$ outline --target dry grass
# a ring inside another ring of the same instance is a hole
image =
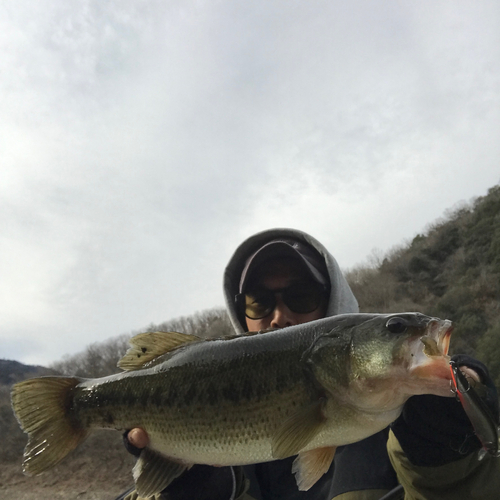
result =
[[[121,493],[129,488],[133,483],[131,472],[135,459],[125,451],[121,438],[117,432],[100,431],[94,434],[83,444],[55,468],[39,476],[33,477],[25,476],[22,472],[21,457],[14,462],[0,464],[0,498],[19,500],[113,500]]]

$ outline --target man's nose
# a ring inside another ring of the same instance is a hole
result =
[[[298,324],[294,316],[295,316],[279,297],[277,301],[276,306],[272,313],[270,328],[283,328],[288,326],[292,326]]]

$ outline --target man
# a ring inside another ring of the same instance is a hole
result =
[[[221,467],[195,466],[172,483],[162,497],[174,500],[190,499],[229,499],[346,500],[377,500],[398,486],[398,478],[404,485],[407,499],[441,500],[459,498],[495,499],[500,491],[500,460],[487,456],[481,463],[476,458],[480,446],[459,403],[453,399],[419,395],[408,401],[402,414],[392,427],[360,442],[338,448],[331,469],[307,492],[298,491],[291,469],[293,458],[242,467]],[[230,260],[224,274],[224,292],[229,316],[237,333],[287,327],[342,313],[358,313],[357,302],[332,255],[316,240],[305,233],[289,229],[275,229],[256,234],[242,243]],[[498,401],[485,367],[473,359],[461,356],[456,362],[472,367],[483,382],[489,383],[489,402],[498,419]],[[147,445],[147,434],[140,429],[133,429],[128,435],[128,441],[139,449]],[[127,499],[135,499],[132,493]]]

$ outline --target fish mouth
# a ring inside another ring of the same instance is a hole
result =
[[[413,339],[410,343],[410,365],[409,367],[411,374],[420,378],[442,378],[450,380],[451,376],[449,368],[450,357],[448,355],[452,330],[453,326],[451,321],[432,318],[427,325],[424,335]]]
[[[449,350],[452,328],[453,330],[452,322],[449,320],[443,320],[433,319],[428,323],[426,335],[422,336],[420,340],[424,345],[423,351],[424,355],[431,358],[434,356],[447,356]]]

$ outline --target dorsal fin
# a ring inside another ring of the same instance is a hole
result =
[[[129,340],[131,346],[123,357],[118,363],[118,367],[126,371],[138,370],[155,359],[180,347],[190,343],[203,341],[204,340],[196,336],[177,332],[147,332],[136,335]]]

